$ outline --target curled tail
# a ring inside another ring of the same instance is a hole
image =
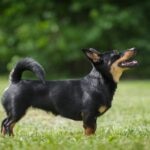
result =
[[[37,62],[31,58],[26,58],[18,62],[12,71],[11,70],[10,77],[10,81],[13,83],[17,83],[21,80],[22,74],[24,71],[29,70],[27,71],[32,71],[39,79],[40,80],[44,83],[45,83],[45,72],[42,66]]]

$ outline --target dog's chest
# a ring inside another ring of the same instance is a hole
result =
[[[103,105],[99,107],[98,111],[101,115],[102,114],[109,108],[105,105]]]

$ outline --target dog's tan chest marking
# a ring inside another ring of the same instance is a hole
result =
[[[121,62],[122,59],[115,61],[111,66],[110,72],[112,75],[113,79],[116,83],[120,81],[119,80],[122,74],[125,69],[126,68],[121,68],[117,65]]]
[[[104,113],[106,111],[107,107],[104,105],[102,106],[97,110],[101,113]]]

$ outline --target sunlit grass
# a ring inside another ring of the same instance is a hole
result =
[[[40,110],[34,109],[30,109],[24,118],[16,125],[15,130],[15,137],[4,137],[0,135],[0,150],[14,150],[27,150],[31,149],[44,150],[48,149],[57,150],[78,150],[76,149],[85,150],[100,150],[98,149],[107,150],[149,150],[150,144],[150,95],[149,91],[150,87],[150,81],[122,81],[118,86],[113,102],[112,108],[104,115],[102,117],[98,118],[98,122],[96,135],[89,137],[85,137],[83,134],[82,122],[77,122],[59,117],[55,117],[49,113],[44,112]],[[8,82],[5,77],[0,78],[0,93],[2,93],[2,90],[6,88]],[[0,120],[2,120],[5,116],[4,110],[0,106]]]

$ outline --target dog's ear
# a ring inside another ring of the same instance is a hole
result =
[[[100,62],[100,52],[96,50],[93,48],[86,48],[82,49],[82,50],[91,61],[95,63]]]

